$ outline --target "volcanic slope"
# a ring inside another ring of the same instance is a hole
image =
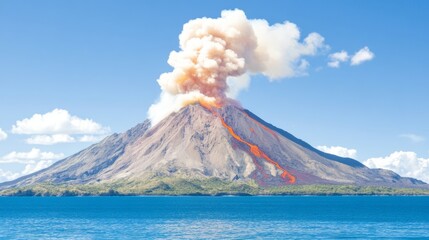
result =
[[[152,128],[148,120],[121,134],[114,134],[78,153],[58,162],[43,170],[0,185],[0,189],[46,183],[55,184],[81,184],[127,182],[142,182],[165,177],[184,179],[205,179],[213,177],[227,181],[246,182],[256,183],[260,187],[313,184],[341,184],[367,186],[384,186],[413,187],[427,184],[415,179],[402,177],[391,171],[380,169],[369,169],[358,161],[329,154],[320,151],[292,135],[265,122],[249,111],[236,106],[230,105],[219,108],[207,106],[203,104],[193,104],[183,108],[178,112],[170,115]]]

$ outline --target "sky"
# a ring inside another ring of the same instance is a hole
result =
[[[311,54],[300,56],[295,60],[306,63],[303,69],[295,69],[295,74],[273,79],[264,74],[252,73],[250,84],[236,96],[243,106],[267,121],[291,133],[324,151],[355,158],[371,167],[381,167],[393,170],[401,174],[429,181],[429,84],[427,71],[429,63],[426,59],[429,48],[429,34],[427,30],[429,1],[390,1],[388,5],[382,1],[168,1],[9,1],[0,1],[0,182],[39,170],[88,146],[114,132],[122,132],[147,119],[149,107],[158,101],[161,91],[157,81],[161,74],[173,70],[167,61],[171,51],[179,51],[179,36],[185,23],[194,18],[220,18],[222,10],[241,9],[249,19],[264,19],[271,25],[288,21],[295,24],[300,33],[299,44],[312,32],[324,37],[323,45]]]

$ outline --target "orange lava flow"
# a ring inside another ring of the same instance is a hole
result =
[[[211,106],[205,103],[200,103],[203,107],[210,111],[210,112],[216,116],[221,120],[222,124],[234,138],[235,139],[240,142],[248,146],[249,146],[250,150],[251,153],[258,158],[262,158],[264,159],[275,166],[275,167],[283,172],[281,175],[282,178],[285,179],[287,178],[289,183],[293,184],[296,180],[296,178],[285,169],[281,167],[279,163],[273,160],[264,153],[258,146],[248,142],[244,140],[238,135],[237,135],[232,127],[228,125],[222,117],[215,111],[211,108]]]

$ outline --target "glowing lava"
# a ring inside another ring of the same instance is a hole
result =
[[[246,145],[250,148],[250,152],[256,157],[265,159],[268,162],[272,164],[278,169],[282,171],[281,177],[284,179],[288,179],[288,182],[292,184],[296,182],[296,178],[285,169],[277,162],[273,160],[266,154],[256,145],[246,141],[243,139],[237,134],[236,133],[232,127],[228,125],[219,113],[215,111],[212,107],[219,108],[218,106],[213,106],[205,102],[200,102],[200,105],[210,111],[210,112],[221,120],[222,124],[228,131],[233,138],[242,143]],[[276,136],[274,132],[270,129],[268,131]],[[261,124],[264,128],[265,130],[269,128],[267,128]],[[255,122],[257,121],[252,118],[250,119],[254,120]]]

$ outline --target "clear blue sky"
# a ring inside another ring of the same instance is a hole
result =
[[[260,18],[267,19],[271,24],[288,20],[298,25],[303,37],[312,32],[320,33],[331,48],[325,55],[306,58],[311,63],[307,76],[270,82],[260,76],[254,78],[248,90],[239,95],[239,99],[244,106],[267,121],[290,132],[313,145],[340,146],[358,149],[357,159],[385,156],[395,151],[403,150],[416,152],[419,157],[429,158],[429,81],[428,76],[429,62],[426,58],[429,52],[428,15],[429,1],[184,1],[0,1],[0,128],[8,134],[8,138],[0,142],[0,157],[13,151],[26,152],[35,147],[45,151],[70,155],[91,143],[66,143],[44,146],[27,144],[24,140],[30,136],[10,133],[13,125],[18,120],[49,112],[56,108],[64,109],[81,118],[88,118],[110,128],[112,132],[123,132],[146,118],[148,107],[158,98],[160,90],[156,80],[160,74],[172,70],[167,61],[169,52],[178,48],[178,37],[184,23],[196,17],[219,17],[221,10],[238,8],[244,10],[249,19]],[[346,49],[350,54],[367,45],[375,55],[374,59],[358,66],[343,65],[337,69],[327,67],[327,54]],[[0,169],[10,170],[19,169],[20,165],[0,164]],[[421,141],[413,141],[399,135],[412,134],[421,137]]]

